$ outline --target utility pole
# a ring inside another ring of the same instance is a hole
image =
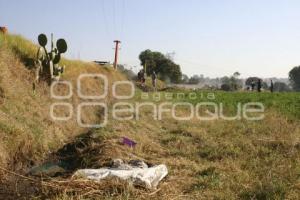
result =
[[[121,43],[121,41],[117,40],[114,41],[115,45],[115,53],[114,64],[113,64],[115,71],[117,68],[118,54],[119,47],[119,43]]]

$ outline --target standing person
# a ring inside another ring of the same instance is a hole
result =
[[[138,81],[141,82],[142,82],[141,77],[141,70],[140,70],[137,75],[138,77]]]
[[[143,68],[141,71],[141,80],[142,86],[145,86],[145,80],[146,82],[145,76],[145,72]]]
[[[151,79],[152,77],[152,85],[155,91],[156,91],[156,82],[157,76],[155,72],[156,71],[153,71],[152,75]]]
[[[259,79],[257,83],[257,91],[260,92],[261,92],[261,86],[262,88],[261,83],[261,79]]]
[[[250,86],[251,84],[251,91],[254,91],[255,84],[254,80],[252,80]]]
[[[271,93],[273,93],[274,87],[272,79],[271,82],[270,89]]]

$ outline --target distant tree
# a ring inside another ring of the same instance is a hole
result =
[[[200,84],[201,83],[205,83],[206,80],[203,74],[200,74],[199,79]],[[209,82],[209,77],[208,80]]]
[[[231,86],[233,90],[237,90],[242,88],[242,82],[239,78],[240,74],[241,75],[239,72],[235,72],[230,78],[231,82]]]
[[[264,90],[268,90],[269,88],[268,84],[267,83],[263,81],[262,83],[262,87]]]
[[[230,85],[230,78],[227,76],[225,76],[221,78],[221,83],[224,84]]]
[[[282,82],[275,82],[274,85],[274,91],[280,92],[284,92],[289,91],[291,90],[286,83]]]
[[[141,65],[146,66],[146,71],[147,75],[151,75],[154,70],[157,73],[161,79],[165,80],[170,79],[171,82],[176,83],[180,83],[182,79],[182,74],[181,69],[179,65],[174,63],[171,59],[167,58],[166,56],[159,52],[152,52],[152,51],[148,49],[140,53],[139,58],[141,62]]]
[[[228,77],[229,76],[222,77],[221,80],[222,86],[221,84],[221,89],[227,91],[235,91],[241,88],[242,86],[242,82],[239,78],[240,74],[239,72],[235,72],[232,76]]]
[[[181,83],[186,84],[188,83],[189,79],[189,78],[186,74],[182,74],[182,76]]]
[[[241,74],[238,72],[236,72],[232,75],[236,78],[238,78]]]
[[[233,88],[231,86],[231,82],[230,77],[226,76],[225,76],[221,78],[221,90],[228,91],[233,91]]]
[[[294,67],[289,73],[289,79],[291,83],[292,88],[296,91],[300,91],[300,66],[296,66],[298,67]]]
[[[256,77],[249,77],[248,79],[247,77],[245,84],[248,86],[250,86],[252,82],[257,83],[260,78]]]
[[[232,91],[232,89],[230,85],[228,84],[222,84],[221,86],[221,90],[226,91]]]
[[[196,75],[194,75],[191,77],[190,78],[188,82],[190,84],[199,84],[200,82],[200,76]]]

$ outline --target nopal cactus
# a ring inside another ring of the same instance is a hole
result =
[[[36,63],[37,65],[36,77],[36,81],[40,81],[39,80],[42,75],[51,85],[52,81],[59,80],[61,74],[63,73],[65,66],[60,66],[58,65],[61,59],[61,54],[65,53],[67,50],[67,44],[65,40],[63,39],[58,39],[56,43],[56,47],[54,47],[53,42],[53,34],[51,34],[51,51],[49,52],[47,51],[46,46],[48,42],[47,36],[44,34],[40,34],[38,37],[38,41],[40,46],[39,50],[38,48]]]

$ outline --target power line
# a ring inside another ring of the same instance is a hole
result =
[[[232,73],[234,72],[232,70],[228,70],[225,68],[217,68],[219,67],[205,65],[192,61],[180,59],[177,59],[177,61],[193,65],[195,65],[201,68],[205,68],[205,70],[215,69],[216,70],[224,71]]]
[[[113,27],[114,37],[116,37],[117,36],[116,31],[116,9],[115,0],[111,1],[113,2]]]
[[[125,0],[122,0],[122,10],[121,25],[121,37],[124,37],[124,24],[126,11],[125,6]]]
[[[111,36],[109,29],[106,15],[105,8],[104,0],[103,0],[101,5],[102,9],[102,15],[104,23],[105,29],[106,35],[107,33],[108,38],[110,38],[110,34]]]

